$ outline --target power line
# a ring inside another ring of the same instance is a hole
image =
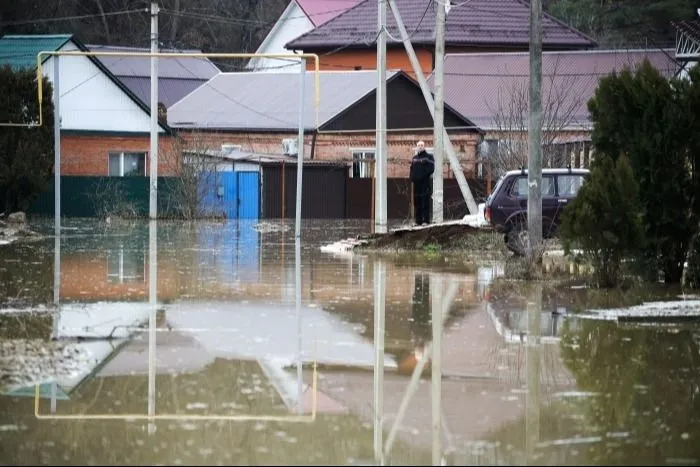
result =
[[[39,18],[27,20],[10,21],[6,22],[0,22],[0,26],[7,26],[28,24],[41,23],[45,23],[86,19],[101,18],[107,16],[113,16],[148,12],[148,9],[136,9],[132,10],[128,10],[99,14],[79,15],[62,17],[46,18]]]

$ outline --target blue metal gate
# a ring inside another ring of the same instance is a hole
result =
[[[260,176],[258,171],[240,171],[235,173],[237,185],[237,208],[238,206],[237,218],[242,219],[258,219],[260,210]]]
[[[202,194],[201,209],[206,216],[221,216],[227,219],[258,219],[260,210],[260,197],[259,172],[254,171],[222,172],[203,172],[200,181],[200,189]]]

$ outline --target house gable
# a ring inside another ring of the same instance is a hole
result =
[[[410,130],[430,128],[434,126],[433,118],[417,83],[410,78],[405,73],[400,72],[389,78],[387,82],[387,129],[392,130]],[[373,90],[325,123],[321,125],[320,131],[357,131],[361,130],[376,131],[376,89]],[[446,104],[444,114],[445,127],[459,128],[463,130],[469,128],[475,132],[479,131],[473,123]]]
[[[296,37],[313,29],[314,25],[303,10],[299,6],[295,0],[292,0],[285,9],[263,41],[255,52],[257,54],[261,54],[265,53],[270,54],[288,54],[292,51],[285,48],[285,44]],[[260,70],[268,69],[274,71],[294,71],[299,69],[300,61],[296,60],[292,61],[281,58],[253,57],[249,61],[245,68]]]
[[[145,105],[98,60],[94,56],[80,55],[68,56],[64,55],[58,58],[60,75],[59,83],[61,123],[62,130],[79,131],[90,131],[108,133],[150,133],[150,113]],[[0,40],[1,48],[21,46],[23,55],[35,57],[31,68],[36,68],[36,58],[39,52],[51,50],[66,51],[87,51],[84,45],[68,34],[63,36],[48,36],[64,38],[56,45],[56,49],[47,48],[46,36],[5,36]],[[56,56],[47,56],[42,61],[42,74],[54,83],[54,63]],[[158,129],[161,134],[170,130],[161,124]],[[25,60],[21,66],[27,67],[29,62]]]

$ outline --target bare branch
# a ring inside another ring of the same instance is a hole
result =
[[[496,177],[505,171],[527,165],[528,151],[529,88],[527,79],[517,79],[500,87],[494,107],[489,106],[492,116],[492,123],[497,141],[497,147],[490,147],[488,156],[491,160],[492,168]],[[562,66],[560,56],[554,60],[550,71],[544,73],[542,104],[543,117],[542,130],[543,166],[559,166],[565,161],[559,160],[561,152],[557,139],[563,133],[573,129],[577,114],[583,103],[583,98],[578,92],[587,77],[571,75],[560,75],[558,71]]]

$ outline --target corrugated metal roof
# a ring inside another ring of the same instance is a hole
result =
[[[169,78],[160,78],[158,82],[158,100],[168,108],[199,87],[206,83],[206,80],[183,79]],[[150,106],[150,77],[126,77],[120,76],[119,79],[146,104]]]
[[[445,45],[489,46],[512,46],[527,47],[529,43],[529,6],[524,0],[473,0],[454,4],[446,17]],[[289,49],[332,48],[342,46],[369,48],[375,47],[377,32],[377,0],[365,0],[315,29],[304,34],[284,46]],[[440,2],[429,2],[425,0],[395,0],[403,21],[414,45],[435,45],[436,7]],[[543,48],[590,48],[596,45],[595,41],[582,33],[545,13],[542,18],[543,30]],[[391,36],[399,39],[400,35],[392,13],[387,13],[387,28]],[[389,37],[388,44],[400,43]]]
[[[168,123],[175,128],[202,128],[229,130],[293,130],[298,128],[299,92],[299,73],[271,73],[240,72],[219,74],[174,105],[168,111]],[[369,93],[376,89],[376,71],[323,71],[319,73],[320,95],[319,126],[328,121]],[[314,73],[305,73],[304,127],[310,130],[316,128],[315,93]],[[391,78],[397,72],[387,72],[387,79]]]
[[[297,155],[289,155],[258,153],[249,151],[239,150],[231,152],[227,152],[216,149],[185,149],[182,153],[196,155],[202,155],[214,158],[235,162],[249,162],[263,164],[281,164],[282,162],[293,165],[297,163]],[[346,166],[347,164],[343,162],[334,161],[316,160],[304,159],[303,165],[338,166]]]
[[[72,39],[72,35],[68,34],[60,35],[6,35],[0,38],[0,65],[9,65],[15,70],[23,68],[36,68],[37,64],[37,56],[39,52],[46,51],[54,51],[58,50],[67,42]]]
[[[183,57],[160,57],[158,61],[158,78],[171,78],[208,80],[221,71],[206,57],[195,57],[185,56]],[[114,56],[96,55],[98,59],[103,62],[114,75],[121,77],[150,77],[150,57],[130,56]],[[88,49],[95,52],[150,52],[150,49],[144,48],[98,45],[87,45]],[[167,53],[200,54],[200,50],[185,50],[163,49],[159,52]]]
[[[221,71],[206,57],[185,57],[161,57],[158,61],[158,100],[168,108]],[[150,57],[130,56],[116,56],[99,55],[94,56],[150,108]],[[151,49],[144,48],[98,45],[88,45],[89,50],[97,52],[149,52]],[[162,49],[161,52],[174,53],[201,54],[200,50],[186,50]]]
[[[502,128],[527,128],[527,122],[516,122],[520,116],[527,117],[529,81],[529,53],[485,53],[481,54],[450,54],[446,55],[444,85],[446,102],[463,115],[485,130]],[[587,104],[594,93],[600,79],[614,71],[619,71],[626,66],[632,68],[642,63],[645,58],[667,78],[672,77],[679,67],[673,58],[673,50],[664,50],[604,50],[557,52],[544,52],[542,60],[542,104],[545,114],[545,122],[550,122],[549,128],[561,128],[561,122],[572,128],[591,126]],[[499,114],[512,120],[504,127],[504,123],[498,123]],[[432,85],[433,76],[429,78]]]

